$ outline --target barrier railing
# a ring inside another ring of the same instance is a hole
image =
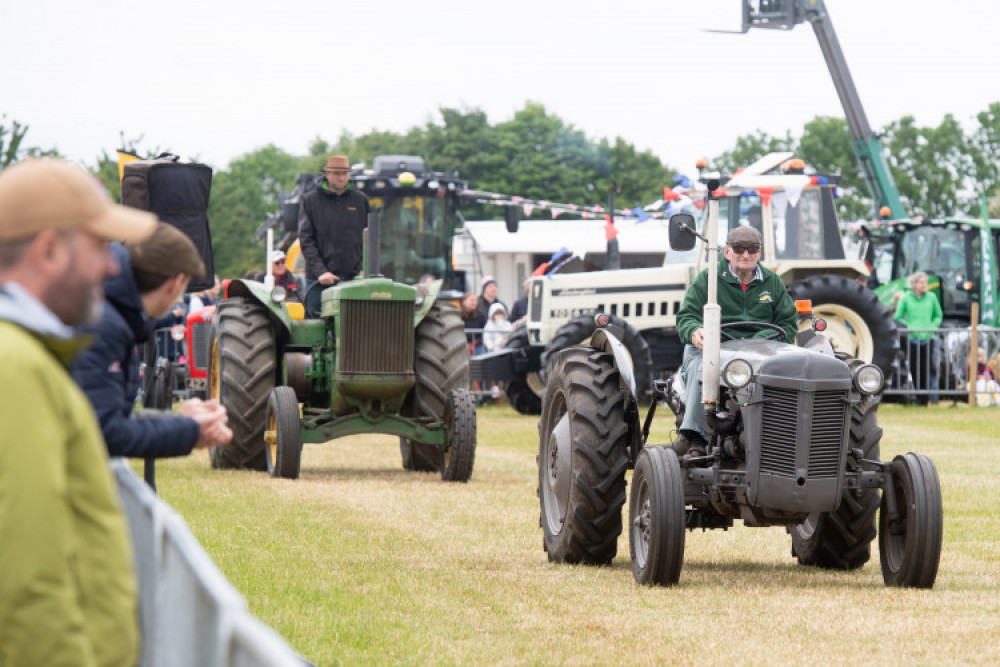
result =
[[[142,667],[300,667],[305,663],[278,634],[250,614],[244,598],[235,590],[205,552],[179,515],[153,493],[130,469],[124,459],[113,459],[110,464],[130,528],[140,594],[140,620],[142,639]]]
[[[886,396],[900,396],[913,401],[935,401],[945,398],[955,401],[967,401],[970,395],[970,375],[972,380],[971,391],[978,405],[990,405],[1000,398],[1000,386],[995,383],[997,375],[996,359],[1000,350],[1000,328],[978,326],[975,332],[975,347],[985,350],[987,360],[993,361],[991,371],[994,381],[992,385],[987,381],[977,382],[976,366],[974,361],[970,373],[970,351],[972,347],[973,330],[969,328],[900,329],[900,348],[899,357],[887,379]]]

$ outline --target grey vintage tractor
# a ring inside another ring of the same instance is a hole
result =
[[[615,556],[626,494],[626,470],[634,468],[629,503],[629,540],[633,574],[638,583],[668,585],[680,581],[686,530],[728,528],[738,518],[748,526],[784,526],[791,535],[792,553],[801,564],[833,569],[857,569],[870,559],[870,544],[878,534],[883,577],[886,585],[931,588],[936,578],[942,539],[941,493],[936,468],[928,457],[911,452],[882,462],[877,410],[884,379],[879,367],[837,352],[820,333],[825,322],[816,319],[800,332],[796,346],[763,337],[721,342],[729,328],[778,329],[769,323],[743,322],[722,326],[710,284],[703,368],[704,405],[684,405],[684,383],[699,379],[674,377],[655,383],[653,403],[641,427],[629,359],[611,326],[597,331],[589,345],[572,347],[558,354],[547,381],[539,430],[539,494],[544,546],[551,561],[605,564]],[[648,445],[647,438],[658,404],[668,404],[679,423],[686,409],[705,410],[711,437],[705,457],[686,459],[668,445]],[[671,247],[683,249],[694,245],[694,219],[681,213],[671,219]],[[714,255],[716,225],[708,225],[710,255]],[[599,313],[599,325],[606,325],[607,317]]]
[[[465,482],[472,474],[476,444],[476,405],[469,391],[468,357],[463,324],[456,307],[438,297],[441,280],[412,285],[395,282],[368,269],[378,266],[378,215],[369,215],[369,239],[366,243],[365,275],[322,291],[320,318],[303,319],[302,304],[286,303],[283,288],[248,280],[232,280],[214,314],[209,349],[208,394],[226,406],[234,436],[231,444],[211,450],[212,467],[267,469],[273,477],[298,478],[303,443],[317,443],[355,434],[380,433],[399,436],[404,470],[439,471],[443,480]]]

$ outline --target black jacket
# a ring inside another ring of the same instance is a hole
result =
[[[303,196],[301,202],[298,228],[301,249],[306,262],[306,278],[316,280],[322,273],[331,272],[346,282],[362,272],[362,257],[363,231],[366,227],[370,201],[365,194],[349,186],[341,196],[331,192],[325,183]]]
[[[136,419],[130,418],[139,388],[139,361],[136,345],[146,341],[148,322],[132,273],[128,253],[123,246],[112,244],[112,251],[121,269],[119,274],[104,282],[105,299],[101,316],[95,324],[85,330],[96,335],[93,345],[77,357],[70,368],[73,378],[87,396],[94,408],[110,455],[146,458],[162,458],[189,454],[198,440],[200,428],[194,419],[177,415]]]

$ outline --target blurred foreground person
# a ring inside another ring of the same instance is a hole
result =
[[[87,341],[75,337],[72,327],[91,321],[101,306],[103,280],[119,270],[105,242],[116,240],[139,242],[154,231],[155,216],[112,204],[103,187],[90,173],[61,160],[31,159],[0,170],[0,387],[4,388],[0,409],[0,636],[0,664],[8,667],[46,665],[136,665],[139,659],[137,592],[130,543],[100,431],[87,399],[75,385],[65,367]]]
[[[177,413],[144,411],[141,419],[131,418],[140,385],[138,347],[151,335],[150,322],[167,314],[184,292],[191,278],[201,276],[206,272],[196,246],[185,234],[167,223],[159,222],[150,238],[134,244],[112,244],[111,251],[121,267],[121,271],[104,284],[105,302],[100,319],[85,331],[95,334],[94,343],[73,362],[72,375],[95,409],[110,456],[161,458],[188,455],[194,447],[209,448],[229,442],[233,434],[228,427],[226,410],[217,402],[190,398],[179,407]]]

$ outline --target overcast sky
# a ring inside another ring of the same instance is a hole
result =
[[[698,28],[736,16],[714,8],[727,0],[528,1],[426,0],[279,1],[235,0],[0,0],[0,113],[30,125],[26,143],[57,150],[91,166],[103,150],[113,154],[122,132],[146,149],[161,148],[223,168],[232,159],[269,143],[302,155],[316,136],[335,142],[342,129],[359,135],[374,129],[400,132],[439,118],[438,107],[482,108],[494,124],[508,119],[530,99],[594,138],[619,136],[689,174],[696,159],[729,150],[737,137],[760,129],[772,134],[798,133],[815,115],[844,116],[812,29],[804,24],[789,32],[756,29],[745,35],[708,33]],[[989,0],[828,0],[827,5],[872,126],[877,129],[909,113],[923,125],[937,125],[948,112],[964,123],[1000,97],[1000,49],[996,45],[1000,4]]]

